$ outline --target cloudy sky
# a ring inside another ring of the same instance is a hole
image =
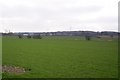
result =
[[[118,31],[118,4],[119,0],[0,0],[0,31],[6,32],[5,31],[9,30],[13,32],[28,31],[38,31],[42,32],[53,31],[67,31],[72,30],[70,31],[81,30],[100,31]]]

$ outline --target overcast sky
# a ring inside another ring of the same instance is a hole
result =
[[[31,32],[38,31],[42,32],[53,31],[61,31],[78,30],[76,31],[81,30],[100,31],[118,31],[118,1],[120,0],[0,0],[0,31],[4,31],[2,32],[9,30],[14,32],[25,31],[33,31]]]

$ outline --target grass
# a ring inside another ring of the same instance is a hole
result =
[[[1,68],[2,62],[2,38],[0,34],[0,80],[2,77],[2,72]]]
[[[118,76],[118,45],[117,41],[113,40],[114,41],[100,40],[95,40],[88,41],[81,39],[78,37],[71,37],[73,38],[67,37],[58,38],[56,37],[48,38],[44,38],[40,40],[38,39],[20,39],[12,37],[4,37],[3,40],[3,64],[6,65],[12,65],[19,66],[32,69],[31,71],[25,73],[20,75],[10,74],[4,74],[3,77],[8,77],[13,78],[17,77],[22,78],[66,78],[117,78]]]

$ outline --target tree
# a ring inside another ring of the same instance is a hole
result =
[[[86,40],[91,40],[91,37],[87,35],[85,36]]]
[[[42,39],[42,38],[40,34],[36,34],[32,36],[34,37],[32,38],[37,39]]]
[[[23,38],[23,35],[21,34],[18,35],[19,38]]]
[[[28,39],[31,38],[31,35],[28,34],[27,37]]]

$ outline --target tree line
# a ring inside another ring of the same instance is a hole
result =
[[[37,39],[42,39],[42,36],[39,34],[31,35],[29,34],[26,36],[29,40],[30,38]],[[18,37],[19,39],[20,37],[20,39],[24,37],[24,35],[23,34],[19,34]]]

